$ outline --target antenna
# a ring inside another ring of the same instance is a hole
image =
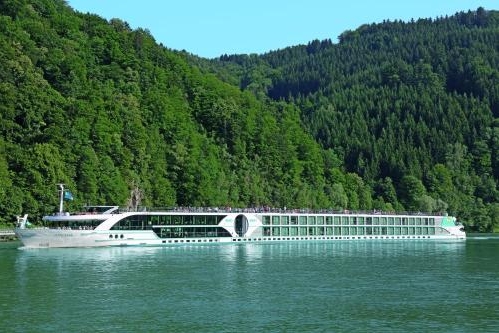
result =
[[[59,210],[59,214],[62,215],[63,211],[64,193],[64,184],[60,183],[61,184],[56,184],[59,186],[60,190],[60,197]]]

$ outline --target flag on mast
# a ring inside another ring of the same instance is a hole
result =
[[[70,201],[74,200],[72,193],[68,190],[65,190],[64,193],[64,200],[66,200]]]

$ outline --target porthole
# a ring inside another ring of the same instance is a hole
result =
[[[112,239],[113,237],[113,235],[109,235],[109,238]]]

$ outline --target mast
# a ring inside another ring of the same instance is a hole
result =
[[[59,186],[60,190],[60,197],[59,210],[59,214],[62,215],[63,211],[64,193],[64,184],[60,183],[62,184],[56,184]]]

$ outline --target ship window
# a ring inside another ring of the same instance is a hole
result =
[[[262,217],[262,224],[265,225],[270,225],[270,216],[266,216],[266,215]]]
[[[290,224],[289,223],[289,217],[287,216],[282,216],[281,219],[281,224],[286,225]]]
[[[272,225],[278,225],[280,224],[280,220],[279,216],[272,216]]]
[[[316,223],[316,218],[313,216],[309,216],[308,219],[308,225],[315,225]]]
[[[153,228],[153,231],[161,238],[192,238],[215,237],[231,237],[230,233],[222,227],[203,227],[183,226],[185,227],[163,228]]]
[[[206,225],[206,216],[202,215],[198,215],[200,216],[194,216],[194,224],[199,225]]]
[[[317,224],[319,225],[323,225],[324,223],[324,216],[317,216]]]

